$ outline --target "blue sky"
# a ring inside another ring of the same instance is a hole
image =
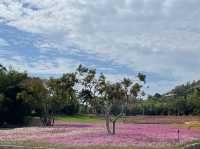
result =
[[[83,64],[91,68],[96,68],[98,73],[102,72],[106,74],[110,80],[115,81],[127,77],[134,78],[138,71],[147,74],[147,84],[149,88],[144,90],[149,94],[157,92],[164,93],[176,85],[199,79],[200,53],[200,0],[100,0],[26,0],[0,0],[0,63],[6,66],[12,66],[20,71],[27,70],[30,75],[45,77],[54,76],[58,76],[65,72],[69,72],[74,71],[79,64]]]

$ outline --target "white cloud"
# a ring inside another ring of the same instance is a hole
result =
[[[32,67],[33,68],[28,71],[28,72],[33,73],[38,72],[36,73],[46,74],[44,73],[49,74],[60,74],[70,72],[76,71],[75,70],[78,65],[77,61],[76,61],[72,59],[66,58],[68,59],[62,58],[49,59],[49,60],[41,58],[41,59],[36,60],[38,59],[32,61],[31,63]]]
[[[74,72],[79,63],[76,61],[72,59],[60,57],[49,59],[45,57],[40,57],[36,59],[27,59],[23,56],[16,55],[8,58],[2,57],[0,57],[0,64],[4,65],[5,67],[9,68],[10,66],[19,71],[26,71],[31,74],[36,74],[34,73],[42,74],[46,74],[51,75],[49,74],[55,75],[53,74],[58,74],[58,75],[63,73]]]
[[[0,64],[1,64],[7,68],[11,67],[19,71],[23,71],[27,70],[28,66],[26,62],[25,62],[23,57],[19,56],[13,56],[8,58],[6,57],[0,57]]]
[[[2,38],[0,38],[0,48],[6,47],[9,46],[9,43],[5,40]]]
[[[39,45],[44,53],[48,46],[60,49],[69,51],[68,47],[74,46],[86,52],[96,54],[101,60],[112,60],[118,64],[125,64],[139,71],[143,71],[149,73],[154,73],[171,76],[179,82],[185,82],[192,79],[197,79],[200,72],[196,67],[200,65],[199,55],[200,57],[200,9],[198,8],[200,4],[200,0],[123,0],[73,0],[12,0],[2,0],[0,3],[0,18],[9,25],[17,27],[19,29],[34,33],[40,33],[45,39],[45,43]]]

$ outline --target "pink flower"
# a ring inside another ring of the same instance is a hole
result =
[[[177,128],[171,127],[167,125],[149,124],[128,124],[118,123],[117,126],[116,135],[107,135],[104,124],[103,123],[95,124],[75,123],[57,122],[56,126],[47,128],[37,127],[18,128],[9,130],[0,130],[0,141],[24,141],[22,140],[44,141],[44,142],[64,144],[68,146],[91,146],[95,145],[102,146],[137,146],[141,147],[146,146],[146,147],[151,146],[149,147],[160,146],[169,146],[174,145],[178,143],[183,143],[191,141],[200,139],[200,135],[199,131],[197,131],[190,129],[180,128],[180,139],[178,142],[178,137]]]

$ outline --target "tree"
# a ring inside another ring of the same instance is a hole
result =
[[[200,114],[200,88],[196,88],[195,87],[194,92],[191,97],[191,103],[193,107],[193,112],[196,116],[196,114]]]
[[[78,112],[79,104],[76,93],[75,86],[78,80],[77,81],[76,74],[74,73],[66,73],[60,78],[55,79],[51,78],[50,79],[47,84],[50,98],[54,106],[52,106],[52,110],[54,113],[57,112],[62,111],[68,114],[73,114],[77,112]]]
[[[5,66],[4,68],[4,66],[0,64],[0,71],[2,72],[6,72],[7,70]]]
[[[39,78],[29,78],[23,82],[22,87],[25,89],[17,95],[18,99],[21,100],[26,103],[31,107],[32,111],[37,111],[39,115],[41,118],[41,122],[42,122],[44,126],[48,126],[53,125],[54,121],[52,115],[50,115],[51,106],[52,106],[51,100],[48,95],[48,90],[45,84],[44,80],[42,80]]]
[[[102,74],[101,74],[98,80],[98,87],[97,87],[99,95],[100,95],[101,99],[99,103],[100,103],[105,115],[106,125],[107,130],[108,134],[115,134],[115,125],[118,119],[123,116],[125,112],[126,106],[138,96],[138,94],[141,90],[141,88],[142,86],[137,83],[133,83],[130,79],[126,78],[124,78],[122,82],[111,83],[107,81],[106,82],[106,77]],[[113,130],[111,131],[109,122],[112,122],[113,126]],[[116,107],[120,108],[116,111],[111,110],[115,107]],[[144,78],[141,80],[143,81],[146,79]]]
[[[22,87],[23,85],[24,90],[18,94],[18,98],[22,100],[26,103],[29,104],[32,109],[33,110],[38,112],[35,113],[38,113],[44,126],[50,126],[54,124],[54,113],[67,110],[64,108],[69,108],[68,104],[69,105],[71,105],[70,109],[71,110],[75,110],[71,108],[72,107],[77,106],[78,102],[76,97],[76,93],[74,87],[77,81],[76,76],[74,73],[66,73],[61,77],[56,79],[52,78],[48,80],[42,80],[39,78],[31,78],[24,81]]]
[[[89,69],[83,66],[84,65],[79,65],[78,69],[77,67],[77,72],[79,80],[79,86],[80,90],[79,95],[81,102],[81,103],[86,105],[86,109],[88,106],[92,107],[92,111],[96,113],[98,108],[97,99],[96,85],[97,81],[95,77],[96,77],[96,70],[94,69]]]
[[[27,74],[24,72],[21,73],[16,71],[12,69],[11,68],[7,70],[4,66],[0,65],[0,117],[1,117],[0,121],[0,125],[4,123],[11,124],[21,124],[25,122],[25,116],[26,116],[30,113],[30,109],[27,104],[24,103],[16,99],[17,94],[23,90],[23,88],[21,88],[21,83],[25,80],[27,79]]]
[[[136,98],[141,90],[142,86],[138,83],[133,83],[130,79],[126,78],[123,79],[123,81],[119,82],[112,83],[106,80],[106,79],[105,75],[101,73],[98,79],[96,79],[96,70],[92,69],[89,69],[81,65],[77,68],[77,74],[79,74],[80,93],[79,95],[81,99],[82,103],[84,103],[88,106],[92,108],[96,111],[98,106],[104,113],[104,115],[106,122],[106,126],[108,134],[115,134],[115,125],[117,121],[120,117],[124,115],[126,107],[130,102],[132,100]],[[145,75],[139,73],[137,77],[138,81],[142,81],[145,82]],[[113,130],[111,132],[110,126],[110,122],[112,122],[113,126]]]

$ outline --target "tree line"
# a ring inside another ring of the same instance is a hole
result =
[[[185,115],[199,115],[200,113],[200,81],[192,81],[194,82],[189,82],[186,84],[181,85],[177,86],[169,92],[161,95],[162,94],[157,93],[153,96],[149,96],[146,100],[137,100],[137,102],[133,105],[131,105],[127,114],[132,115],[136,115],[140,114],[145,115],[174,115],[178,116]]]
[[[19,72],[13,69],[7,69],[0,64],[0,125],[6,124],[10,124],[19,125],[26,123],[28,116],[39,116],[44,125],[52,125],[53,121],[53,116],[54,112],[60,112],[68,114],[72,114],[78,112],[79,108],[79,104],[78,100],[75,96],[75,90],[73,89],[75,82],[75,77],[72,73],[65,74],[60,78],[55,79],[51,78],[48,80],[37,77],[31,77],[25,72]]]
[[[145,75],[141,73],[131,79],[129,78],[124,78],[116,82],[109,81],[103,73],[97,74],[95,69],[90,69],[82,65],[78,66],[75,72],[65,73],[61,76],[56,78],[42,79],[38,77],[31,77],[25,72],[20,72],[13,69],[12,68],[8,69],[1,65],[0,66],[0,125],[10,124],[15,125],[21,125],[27,122],[29,117],[38,116],[44,126],[54,125],[54,116],[58,114],[66,114],[87,113],[101,115],[105,116],[106,127],[109,134],[115,134],[115,125],[118,119],[126,115],[200,115],[200,81],[194,81],[185,85],[181,85],[176,87],[168,93],[162,95],[158,93],[145,99],[142,98],[145,94],[142,89],[146,79]]]
[[[27,116],[39,116],[43,125],[46,126],[54,125],[54,116],[57,114],[70,114],[86,112],[104,115],[108,134],[115,134],[115,125],[118,119],[126,114],[128,107],[128,105],[137,100],[138,95],[142,93],[142,86],[145,82],[146,76],[139,72],[135,79],[124,78],[120,81],[114,82],[109,81],[103,73],[97,75],[95,69],[90,69],[82,65],[79,65],[75,72],[63,74],[61,77],[56,78],[42,79],[38,77],[31,77],[25,72],[19,72],[13,69],[8,69],[1,65],[0,66],[0,125],[9,124],[25,124]],[[111,131],[110,123],[112,123],[112,129]]]

